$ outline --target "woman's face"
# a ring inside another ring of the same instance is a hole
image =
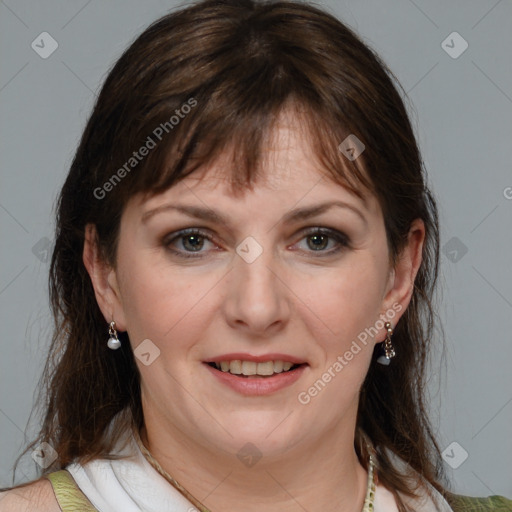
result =
[[[128,203],[121,222],[117,266],[106,274],[110,290],[98,299],[108,322],[112,314],[119,330],[127,330],[142,378],[143,407],[146,420],[203,445],[236,454],[248,441],[267,455],[278,454],[294,446],[314,442],[329,432],[353,436],[359,391],[367,371],[375,343],[385,339],[385,315],[395,326],[412,286],[409,266],[400,275],[389,267],[389,255],[382,213],[376,198],[369,196],[363,201],[343,187],[321,176],[308,143],[294,127],[293,120],[282,119],[275,131],[275,144],[265,153],[265,177],[242,195],[234,196],[219,162],[201,175],[194,173],[162,194],[143,201],[136,197]],[[239,375],[240,371],[249,374],[259,371],[260,376]],[[292,363],[300,366],[285,372]]]

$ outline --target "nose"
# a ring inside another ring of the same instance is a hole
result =
[[[234,262],[234,267],[227,277],[227,293],[224,303],[224,313],[229,325],[238,330],[242,329],[246,335],[251,336],[266,337],[274,335],[285,327],[289,320],[290,312],[290,290],[285,282],[285,278],[282,268],[273,260],[272,251],[264,249],[262,253],[255,261],[248,262],[237,255]]]

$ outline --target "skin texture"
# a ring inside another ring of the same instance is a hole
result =
[[[52,486],[49,480],[45,479],[41,479],[25,486],[16,488],[6,492],[0,492],[0,512],[62,512],[55,497]]]
[[[264,154],[264,171],[255,187],[235,196],[222,172],[227,161],[221,159],[209,168],[197,171],[163,193],[144,200],[137,195],[127,205],[122,217],[116,265],[112,268],[100,259],[94,241],[94,226],[87,226],[84,260],[95,289],[97,300],[108,324],[113,317],[119,331],[127,331],[134,349],[147,338],[161,351],[149,367],[136,360],[141,372],[145,430],[141,433],[147,447],[168,472],[212,510],[236,510],[242,502],[247,510],[312,511],[361,510],[366,488],[366,472],[359,463],[353,445],[359,391],[370,363],[374,344],[386,338],[383,327],[306,406],[298,402],[298,394],[312,386],[365,329],[374,326],[381,316],[394,309],[392,324],[396,324],[409,302],[421,257],[424,229],[421,219],[412,224],[407,245],[395,268],[391,268],[382,213],[376,198],[367,194],[364,201],[323,175],[306,138],[292,115],[282,114],[273,132],[273,137]],[[309,363],[302,376],[292,385],[266,396],[245,396],[218,382],[202,362],[231,351],[259,355],[278,352],[291,355]],[[155,208],[177,203],[214,209],[226,217],[230,226],[194,218],[164,207],[143,221],[144,214]],[[292,210],[332,200],[342,201],[351,207],[334,207],[313,218],[286,223],[282,217]],[[250,264],[236,253],[237,246],[250,235],[264,251]],[[337,230],[349,237],[348,245],[339,244],[332,236],[318,240],[304,229],[321,227]],[[247,468],[236,455],[249,442],[263,455],[255,465]],[[180,229],[199,227],[213,239],[178,237],[170,241]],[[201,255],[197,260],[171,253],[170,247],[183,254]],[[193,253],[194,242],[201,248]]]

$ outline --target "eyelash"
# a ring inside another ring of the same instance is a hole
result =
[[[342,249],[351,247],[349,239],[344,233],[328,228],[314,227],[306,230],[303,234],[302,239],[315,235],[326,236],[337,242],[338,246],[335,248],[327,251],[323,250],[315,251],[306,251],[313,253],[313,258],[314,257],[331,256],[341,251]],[[169,235],[164,238],[163,244],[169,251],[178,256],[187,259],[196,259],[205,257],[201,255],[206,251],[190,252],[192,251],[180,251],[171,248],[172,243],[178,240],[183,239],[189,236],[197,235],[202,237],[213,243],[214,243],[212,236],[208,233],[198,228],[188,228]],[[314,255],[316,251],[319,255]]]

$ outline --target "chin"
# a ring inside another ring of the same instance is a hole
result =
[[[230,415],[229,419],[218,419],[225,429],[216,429],[217,434],[216,439],[212,441],[215,446],[240,457],[244,455],[246,451],[253,451],[255,456],[259,452],[266,457],[281,457],[303,438],[306,431],[310,434],[309,429],[304,429],[302,423],[293,420],[294,415],[289,412],[285,414],[283,410],[263,413],[261,410],[252,412],[242,412]],[[205,432],[205,437],[211,437],[212,431]]]

